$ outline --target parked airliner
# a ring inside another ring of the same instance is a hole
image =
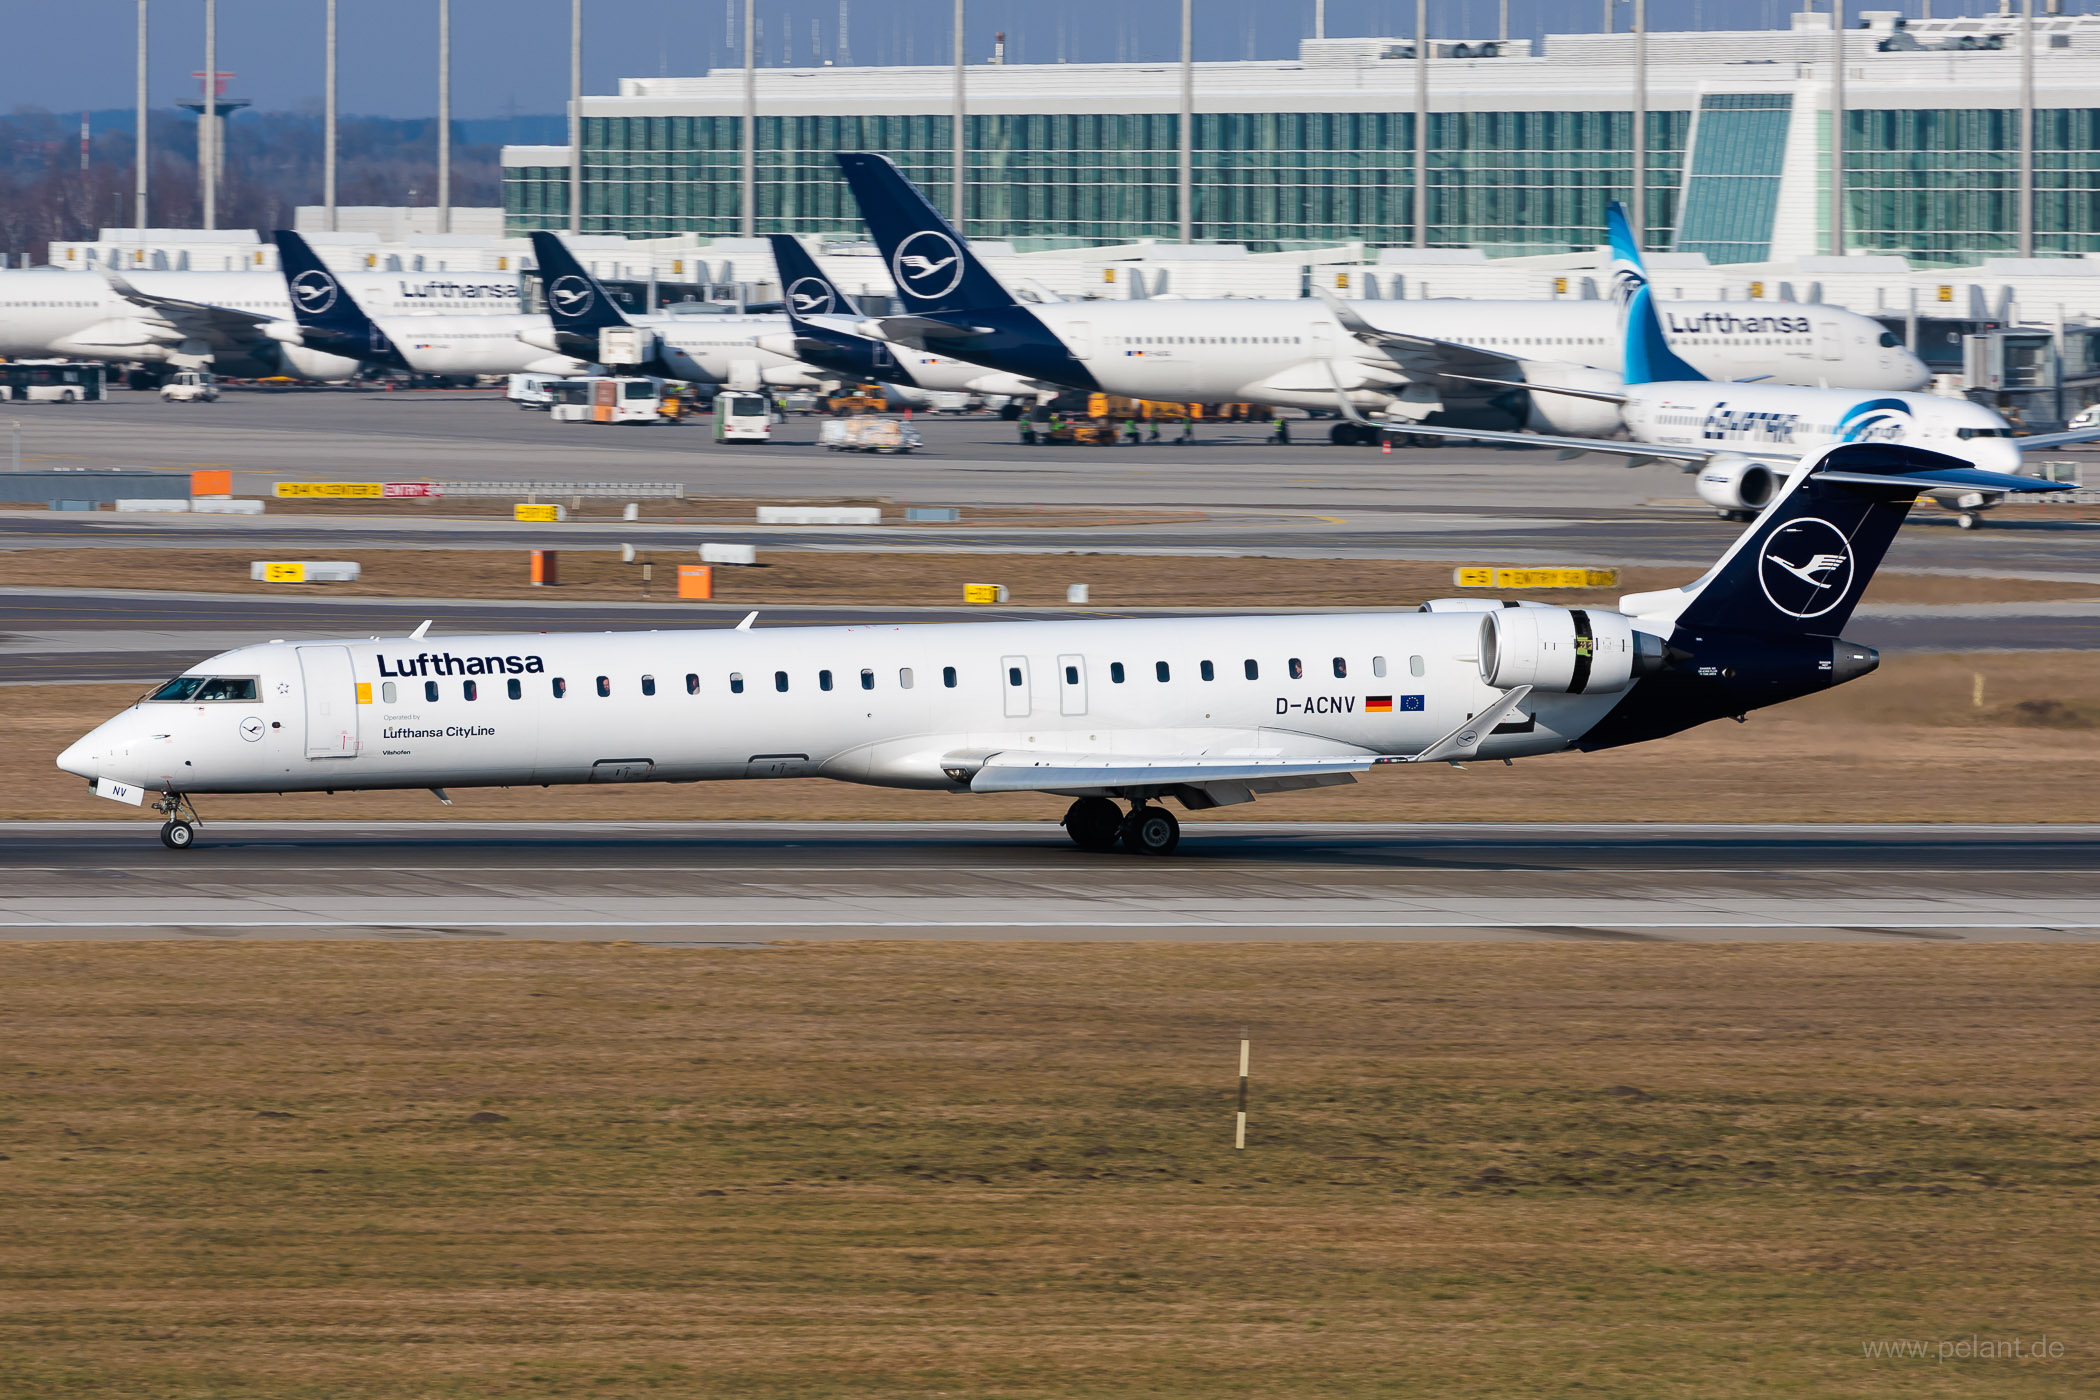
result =
[[[2100,437],[2100,428],[2019,438],[2010,424],[1991,408],[1965,399],[1914,393],[1877,393],[1771,384],[1720,383],[1709,380],[1674,352],[1658,321],[1649,283],[1623,207],[1614,202],[1608,213],[1615,301],[1622,317],[1623,386],[1617,393],[1534,382],[1530,392],[1580,398],[1616,414],[1627,440],[1513,434],[1454,427],[1408,427],[1406,431],[1460,439],[1518,443],[1677,462],[1698,473],[1697,493],[1726,517],[1745,518],[1768,503],[1787,464],[1829,444],[1868,441],[1905,443],[1953,456],[1994,472],[2018,472],[2023,446],[2048,447]],[[1964,528],[1976,524],[1976,512],[2000,498],[1970,487],[1929,493],[1960,513]]]
[[[887,158],[851,152],[837,157],[906,307],[905,315],[879,318],[880,333],[904,345],[960,357],[1028,379],[1143,399],[1264,404],[1494,427],[1528,426],[1553,432],[1599,434],[1618,426],[1617,412],[1570,396],[1528,394],[1528,381],[1609,392],[1618,390],[1618,312],[1609,302],[1368,301],[1340,304],[1319,299],[1091,301],[1022,305],[982,266],[963,239]],[[1927,368],[1873,320],[1829,305],[1680,303],[1670,309],[1688,328],[1683,352],[1715,378],[1840,383],[1862,388],[1909,389],[1929,382]],[[1336,442],[1375,442],[1376,433],[1355,420],[1335,425]]]
[[[160,811],[164,843],[186,849],[196,838],[195,797],[208,794],[537,785],[813,776],[945,793],[1038,792],[1071,799],[1063,825],[1082,848],[1168,854],[1180,839],[1165,798],[1193,811],[1246,803],[1265,793],[1346,783],[1376,765],[1532,757],[1632,744],[1819,691],[1872,671],[1877,654],[1839,634],[1919,491],[1944,486],[2020,492],[2064,489],[1896,443],[1835,445],[1801,460],[1772,504],[1701,579],[1679,588],[1622,597],[1617,610],[1451,600],[1404,612],[755,629],[750,623],[709,630],[460,636],[282,641],[236,648],[191,668],[69,746],[56,761],[105,797]]]
[[[273,234],[291,306],[304,343],[316,349],[391,368],[441,375],[574,374],[587,370],[590,362],[548,351],[521,338],[526,331],[546,331],[548,317],[518,312],[500,315],[422,315],[375,318],[369,315],[339,275],[329,269],[298,232],[279,230]]]
[[[223,374],[249,376],[288,374],[316,380],[344,380],[358,372],[357,360],[324,353],[303,343],[283,278],[273,272],[106,271],[101,274],[34,269],[0,271],[0,355],[11,357],[61,356],[154,366],[139,382],[142,387],[177,369],[214,368]],[[363,273],[345,275],[344,284],[369,305],[412,306],[435,312],[517,311],[519,282],[514,274],[455,273],[435,274]]]

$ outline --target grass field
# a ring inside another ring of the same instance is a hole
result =
[[[1225,820],[1588,821],[1704,821],[2100,821],[2100,653],[2049,652],[1893,657],[1874,675],[1816,697],[1752,714],[1747,725],[1719,722],[1664,740],[1596,754],[1562,754],[1519,762],[1379,770],[1355,786],[1279,795],[1214,814]],[[1067,803],[1044,795],[968,796],[883,790],[816,780],[455,790],[451,809],[418,791],[200,798],[207,818],[757,819],[1043,820],[1048,831]],[[56,770],[52,758],[79,735],[138,696],[141,685],[14,686],[3,690],[11,742],[0,753],[0,775],[13,817],[112,819],[129,810],[89,795],[83,781]]]
[[[2100,1388],[2092,1013],[2100,966],[2092,949],[2036,946],[866,945],[703,951],[614,946],[224,944],[0,945],[9,1008],[0,1168],[0,1396],[201,1397],[858,1396],[2068,1396]],[[1250,1148],[1229,1151],[1240,1027],[1254,1038]],[[1938,1359],[1931,1349],[1969,1339],[2062,1345],[2055,1359]],[[1865,1356],[1887,1341],[1923,1343],[1924,1359]]]

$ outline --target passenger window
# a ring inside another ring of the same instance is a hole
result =
[[[774,675],[774,683],[776,692],[786,693],[789,687],[788,673],[784,671],[776,671]]]
[[[1008,685],[1014,687],[1020,687],[1023,683],[1022,670],[1018,667],[1010,667],[1008,673]]]
[[[469,701],[478,700],[478,684],[472,680],[466,680],[463,684],[463,698]]]
[[[609,698],[611,691],[609,678],[603,675],[596,677],[596,693],[602,698]]]
[[[1155,662],[1155,673],[1157,681],[1164,683],[1170,681],[1170,669],[1169,664],[1163,661]]]
[[[1387,665],[1385,656],[1380,655],[1372,657],[1372,673],[1374,677],[1383,678],[1387,675]]]
[[[397,687],[395,682],[387,681],[381,684],[381,694],[383,702],[390,705],[397,702]]]
[[[951,666],[943,667],[943,684],[945,688],[956,688],[958,679],[956,667]]]
[[[1257,661],[1253,659],[1247,659],[1244,663],[1245,679],[1252,681],[1259,679],[1259,669]]]
[[[1203,660],[1199,668],[1201,679],[1207,682],[1215,680],[1215,672],[1213,664],[1210,660]]]
[[[818,679],[820,691],[830,692],[833,688],[833,674],[829,669],[819,671]]]
[[[427,702],[436,702],[439,697],[439,688],[436,681],[425,681],[425,696]]]
[[[875,672],[870,668],[863,668],[860,673],[860,680],[861,688],[865,691],[872,691],[875,686]],[[952,676],[952,667],[949,672]]]
[[[507,682],[507,694],[509,699],[515,701],[522,699],[522,682],[516,678],[510,678]]]
[[[899,669],[899,682],[900,688],[908,690],[913,688],[913,670],[907,667]]]
[[[1409,672],[1411,676],[1420,677],[1425,674],[1424,658],[1419,655],[1409,657]]]
[[[1302,660],[1294,657],[1290,659],[1288,666],[1290,678],[1296,680],[1304,679],[1304,669]]]
[[[551,682],[553,696],[557,699],[564,698],[567,692],[566,680],[556,676]]]
[[[1333,660],[1333,673],[1336,678],[1347,678],[1347,664],[1344,658],[1336,657]]]
[[[1121,684],[1125,682],[1125,668],[1122,662],[1115,662],[1110,665],[1110,677],[1113,684]]]
[[[1065,684],[1069,686],[1077,686],[1079,682],[1079,668],[1075,665],[1068,665],[1064,668]]]
[[[640,683],[641,693],[645,696],[653,696],[656,692],[656,683],[653,676],[643,675]]]
[[[700,679],[697,673],[687,673],[685,678],[686,690],[689,695],[699,693],[700,685]]]

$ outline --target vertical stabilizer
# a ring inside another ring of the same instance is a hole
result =
[[[1675,354],[1667,342],[1656,311],[1642,259],[1623,205],[1615,201],[1608,208],[1607,221],[1612,257],[1611,278],[1614,298],[1620,306],[1624,361],[1624,383],[1634,385],[1665,381],[1700,381],[1707,378]]]

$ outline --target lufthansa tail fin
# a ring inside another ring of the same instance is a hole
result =
[[[403,365],[397,350],[300,234],[284,229],[273,233],[294,319],[301,329],[304,343],[316,349],[372,363]]]
[[[858,307],[825,275],[799,239],[789,235],[773,234],[769,238],[781,289],[784,309],[791,322],[818,315],[858,315]]]
[[[1623,378],[1626,384],[1633,385],[1664,381],[1700,381],[1707,378],[1673,352],[1661,328],[1642,259],[1623,205],[1614,200],[1606,213],[1612,257],[1611,278],[1614,298],[1620,306],[1624,354]]]
[[[543,285],[548,314],[558,335],[574,336],[586,348],[583,359],[597,359],[600,329],[628,325],[629,321],[596,278],[582,266],[555,234],[539,230],[530,235]]]
[[[1013,297],[972,254],[966,241],[887,157],[866,153],[841,153],[836,156],[872,237],[876,242],[908,311],[917,314],[972,311],[1016,305]]]
[[[1961,459],[1905,445],[1878,442],[1837,444],[1803,460],[1775,499],[1707,574],[1684,588],[1623,597],[1620,609],[1637,617],[1681,628],[1721,628],[1740,632],[1836,637],[1843,628],[1920,491],[1952,487],[2011,494],[2070,489],[2041,479],[1982,470]]]

